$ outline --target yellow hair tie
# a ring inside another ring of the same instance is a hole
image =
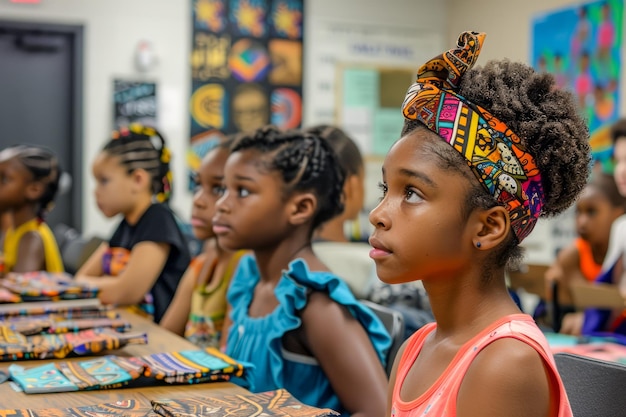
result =
[[[160,157],[162,163],[169,163],[171,159],[171,153],[168,147],[163,147],[161,155],[161,159]]]

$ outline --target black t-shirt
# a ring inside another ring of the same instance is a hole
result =
[[[119,252],[125,252],[129,253],[136,244],[146,241],[170,244],[170,250],[169,255],[162,271],[150,291],[154,309],[153,315],[155,322],[159,322],[167,309],[174,295],[180,280],[191,260],[185,238],[177,224],[173,214],[169,208],[162,204],[153,204],[148,208],[135,225],[130,225],[124,218],[109,241],[109,252],[103,261],[103,270],[109,275],[118,275],[125,266],[127,256],[118,256]]]

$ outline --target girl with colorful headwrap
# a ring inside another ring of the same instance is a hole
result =
[[[545,338],[530,316],[522,313],[509,294],[504,280],[507,263],[521,260],[520,242],[531,232],[539,217],[558,214],[571,205],[587,181],[590,159],[587,128],[576,109],[572,94],[556,89],[553,75],[537,73],[526,65],[505,60],[488,62],[484,68],[473,68],[486,35],[466,31],[460,35],[457,47],[431,59],[418,70],[417,80],[409,89],[402,108],[406,121],[401,137],[387,153],[382,170],[382,200],[369,216],[374,229],[370,241],[379,279],[391,284],[421,280],[427,292],[436,322],[425,325],[406,341],[397,354],[390,379],[387,415],[396,417],[424,415],[445,416],[572,416],[570,405]]]
[[[110,240],[99,247],[90,257],[76,274],[77,281],[89,283],[100,289],[99,298],[104,304],[127,305],[136,305],[158,323],[171,302],[180,280],[190,261],[188,246],[170,208],[165,204],[171,194],[172,180],[169,164],[171,156],[163,138],[156,129],[138,124],[113,132],[111,139],[94,160],[92,167],[97,184],[95,194],[98,207],[106,217],[113,217],[121,214],[123,218]]]

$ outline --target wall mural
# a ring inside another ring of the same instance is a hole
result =
[[[559,87],[568,89],[574,93],[580,109],[588,122],[591,134],[591,145],[595,159],[601,162],[605,168],[610,171],[611,142],[607,129],[619,118],[619,101],[622,37],[622,24],[623,2],[619,0],[604,0],[580,4],[537,16],[532,22],[532,62],[536,70],[553,73]]]
[[[225,135],[253,130],[270,123],[284,129],[296,128],[301,125],[302,113],[303,24],[304,0],[192,0],[193,24],[191,61],[192,90],[189,104],[191,120],[190,138],[191,142],[188,157],[188,164],[191,172],[198,169],[203,155]]]

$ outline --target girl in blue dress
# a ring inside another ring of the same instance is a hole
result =
[[[224,174],[225,193],[218,202],[213,224],[220,246],[231,250],[250,249],[254,255],[242,258],[227,295],[231,310],[226,352],[232,358],[254,364],[252,391],[257,392],[283,388],[308,405],[331,408],[346,415],[361,416],[379,416],[385,413],[387,379],[384,369],[385,356],[391,340],[382,324],[372,312],[357,301],[344,282],[332,273],[315,255],[311,246],[312,233],[321,224],[342,211],[342,191],[344,176],[329,145],[317,135],[300,131],[280,132],[272,127],[266,127],[242,138],[235,146],[226,163]]]

